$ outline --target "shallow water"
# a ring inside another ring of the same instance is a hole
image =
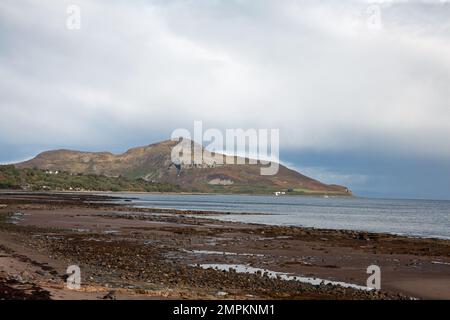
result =
[[[265,257],[263,256],[265,255],[261,254],[239,253],[222,251],[201,250],[182,250],[188,253],[196,254],[201,255],[214,255],[233,256],[246,256],[261,257]]]
[[[215,215],[210,218],[221,220],[276,225],[286,225],[336,229],[344,229],[374,232],[384,232],[411,236],[441,238],[450,239],[450,201],[426,200],[405,200],[383,199],[323,197],[281,196],[219,195],[189,195],[167,194],[125,194],[121,196],[137,198],[126,204],[131,204],[137,207],[162,208],[227,212],[232,213],[227,215]],[[232,214],[241,212],[252,213],[266,213],[263,215],[246,215]]]
[[[271,271],[266,269],[252,267],[247,265],[237,264],[200,264],[199,266],[204,269],[215,269],[221,271],[230,271],[230,269],[236,270],[234,272],[240,273],[257,274],[258,272],[261,274],[266,274],[270,278],[280,278],[281,280],[292,281],[297,281],[310,284],[317,286],[322,284],[327,285],[340,286],[346,288],[352,288],[360,290],[364,290],[369,291],[374,289],[368,287],[344,282],[340,281],[334,281],[326,280],[319,278],[307,277],[288,274],[287,273]]]

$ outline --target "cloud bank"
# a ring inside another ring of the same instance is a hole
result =
[[[202,120],[207,127],[228,128],[280,128],[282,150],[391,153],[436,159],[450,159],[450,89],[450,4],[446,1],[350,1],[238,0],[101,1],[3,0],[0,4],[0,121],[2,150],[27,149],[30,145],[96,148],[103,146],[123,151],[128,146],[169,138],[172,130],[180,127],[191,128],[194,120]],[[70,3],[81,7],[81,30],[66,29],[67,7]]]

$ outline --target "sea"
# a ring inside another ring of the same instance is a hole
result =
[[[210,218],[219,220],[272,225],[313,227],[318,228],[354,230],[361,231],[389,233],[408,236],[417,237],[450,239],[450,201],[442,200],[424,200],[384,199],[349,197],[294,196],[250,195],[184,194],[114,194],[123,197],[132,198],[125,203],[142,208],[166,208],[184,210],[214,211],[228,213],[221,215],[211,215]],[[238,213],[253,213],[250,215],[243,215]]]

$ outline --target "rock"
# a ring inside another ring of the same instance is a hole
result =
[[[30,282],[28,281],[33,280],[33,278],[31,274],[26,271],[22,271],[24,272],[20,273],[20,277],[22,278],[24,282]]]
[[[110,291],[103,297],[103,300],[116,300],[116,295],[114,290]]]
[[[19,283],[22,284],[26,283],[26,280],[25,282],[21,275],[13,275],[9,277],[9,279]]]

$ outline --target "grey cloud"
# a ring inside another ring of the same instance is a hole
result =
[[[449,4],[433,2],[380,1],[383,27],[380,31],[369,30],[365,23],[368,1],[225,1],[59,1],[5,0],[0,5],[0,73],[1,115],[2,140],[14,144],[42,144],[98,146],[129,142],[136,136],[148,138],[167,135],[175,128],[191,126],[194,120],[203,120],[208,127],[228,128],[241,127],[281,128],[282,148],[301,150],[360,150],[373,149],[411,154],[426,154],[432,157],[449,157],[450,91],[445,87],[450,83]],[[82,30],[70,31],[65,28],[66,5],[79,4],[82,10]]]

